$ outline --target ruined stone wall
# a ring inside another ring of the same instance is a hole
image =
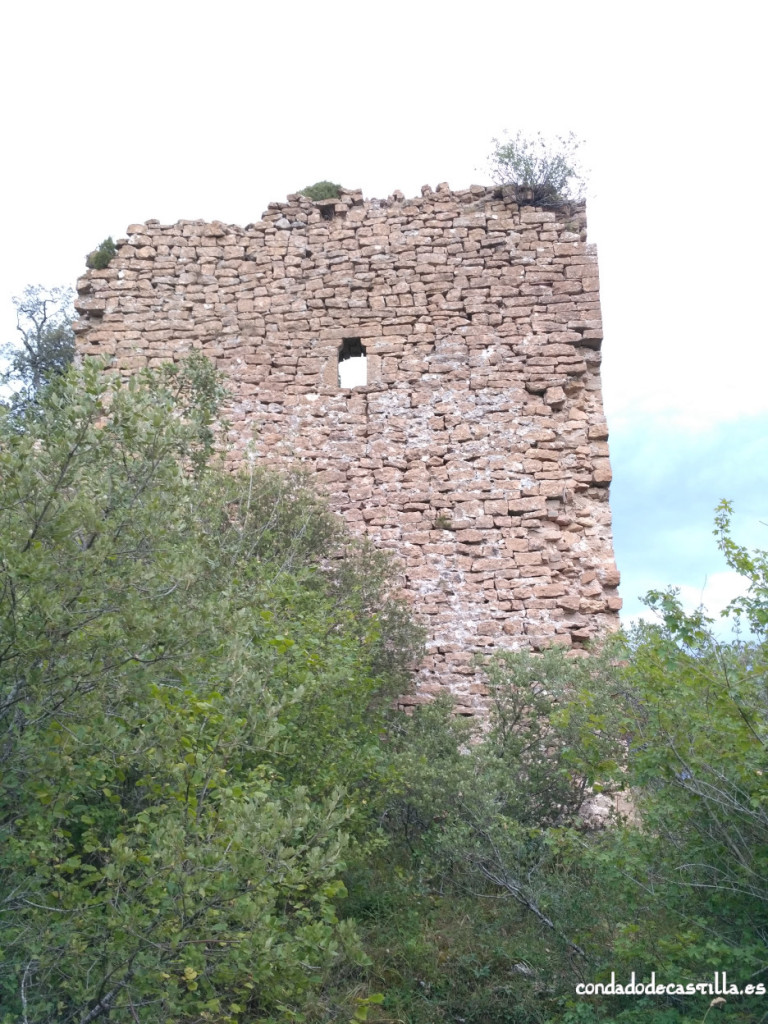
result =
[[[429,629],[428,655],[421,671],[418,701],[448,686],[468,714],[483,704],[483,687],[471,668],[472,653],[499,647],[541,647],[553,642],[576,646],[617,624],[619,579],[613,559],[608,486],[611,477],[599,374],[601,331],[596,254],[587,239],[584,206],[552,211],[518,204],[498,190],[477,186],[454,194],[444,184],[413,199],[364,200],[360,192],[343,192],[340,200],[315,203],[297,195],[271,205],[260,222],[243,227],[197,221],[133,224],[108,269],[90,272],[78,282],[78,346],[80,354],[109,354],[124,374],[199,349],[230,375],[235,396],[230,414],[235,430],[232,458],[284,467],[297,462],[310,469],[352,528],[397,553],[416,614]],[[344,389],[339,386],[338,359],[346,339],[359,339],[367,357],[367,385]]]

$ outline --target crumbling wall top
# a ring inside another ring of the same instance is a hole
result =
[[[417,701],[448,687],[468,713],[482,706],[486,695],[473,666],[473,654],[501,647],[541,647],[554,642],[576,647],[618,623],[618,576],[613,559],[608,488],[611,477],[599,371],[602,339],[596,251],[586,243],[586,215],[583,203],[545,209],[520,203],[503,189],[476,185],[454,193],[443,183],[415,198],[364,199],[360,190],[345,190],[334,200],[312,201],[297,193],[270,205],[260,221],[242,226],[191,220],[131,225],[108,269],[88,272],[78,283],[78,348],[83,355],[109,355],[122,374],[200,349],[219,365],[232,381],[232,463],[251,460],[283,468],[298,463],[311,471],[350,527],[397,554],[404,585],[430,635]],[[351,385],[343,371],[346,359],[360,361],[364,377]]]

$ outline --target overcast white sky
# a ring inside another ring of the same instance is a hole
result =
[[[719,608],[732,585],[711,536],[713,506],[724,496],[736,501],[740,540],[767,548],[768,402],[768,349],[763,311],[766,260],[764,31],[758,3],[734,1],[726,6],[687,2],[524,2],[472,5],[427,0],[305,3],[143,0],[118,5],[87,0],[28,1],[5,10],[0,45],[3,160],[0,312],[3,341],[14,334],[10,298],[30,283],[73,284],[84,268],[84,255],[108,235],[120,237],[131,222],[200,217],[244,224],[258,219],[269,202],[326,177],[378,197],[448,180],[453,189],[488,180],[482,169],[494,138],[507,129],[554,133],[572,130],[586,139],[586,162],[591,168],[590,239],[598,243],[604,320],[604,397],[611,433],[615,543],[627,615],[639,612],[638,596],[649,588],[678,584],[689,601]]]

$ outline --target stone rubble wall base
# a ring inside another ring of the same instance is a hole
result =
[[[399,556],[404,589],[430,637],[411,706],[448,689],[464,714],[484,710],[487,693],[472,656],[500,648],[536,650],[553,643],[575,648],[618,626],[618,573],[614,563],[608,490],[611,474],[599,372],[602,335],[596,252],[587,242],[584,204],[552,209],[518,205],[496,189],[477,186],[455,193],[443,184],[413,199],[364,200],[360,192],[343,190],[339,200],[313,202],[297,194],[270,206],[260,222],[243,227],[198,221],[133,224],[107,269],[89,271],[78,283],[76,335],[80,355],[110,355],[123,376],[199,349],[231,378],[231,465],[253,462],[285,469],[297,463],[311,471],[349,527]],[[367,384],[344,389],[339,386],[339,353],[348,338],[365,348]]]

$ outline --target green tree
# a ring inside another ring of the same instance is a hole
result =
[[[394,694],[401,689],[418,639],[388,595],[388,570],[375,558],[379,580],[348,586],[372,561],[364,546],[356,546],[302,481],[257,473],[235,478],[216,467],[216,419],[223,389],[209,363],[196,359],[135,376],[124,386],[91,363],[52,382],[21,426],[0,424],[0,839],[4,852],[0,869],[0,1020],[40,1022],[297,1020],[323,967],[358,950],[353,930],[336,915],[349,836],[361,835],[366,795],[383,769],[377,744]]]
[[[600,956],[604,977],[609,968],[692,982],[709,980],[715,971],[727,970],[731,982],[768,985],[765,926],[768,897],[768,658],[767,632],[768,559],[764,551],[749,551],[731,539],[731,506],[725,501],[717,509],[715,534],[730,567],[748,580],[750,589],[732,605],[748,622],[753,633],[746,639],[726,643],[716,637],[714,622],[701,611],[686,614],[675,591],[651,592],[647,603],[657,612],[658,624],[641,624],[627,635],[616,667],[612,701],[598,700],[593,724],[600,733],[622,737],[627,751],[617,762],[613,783],[627,787],[632,799],[632,819],[592,835],[572,835],[569,856],[590,867],[611,910],[610,941]],[[735,1020],[753,1020],[762,1000],[730,999]],[[702,1009],[694,1019],[702,1017],[708,1001],[700,996]]]
[[[745,617],[751,630],[763,648],[768,644],[768,550],[750,550],[734,541],[731,534],[731,519],[733,512],[732,503],[723,500],[716,509],[715,532],[719,547],[731,569],[743,577],[749,584],[748,592],[744,597],[735,599],[723,614],[732,614]]]
[[[624,837],[638,864],[632,876],[640,891],[653,891],[657,906],[646,926],[655,930],[655,947],[664,939],[667,954],[679,966],[715,969],[726,961],[743,972],[742,979],[763,967],[767,950],[763,930],[768,900],[768,704],[765,642],[724,644],[713,637],[712,622],[700,613],[685,615],[674,593],[652,594],[651,602],[663,617],[663,626],[638,628],[630,637],[627,691],[620,728],[628,738],[627,779],[633,793],[644,839],[641,857],[629,834]],[[658,927],[661,915],[670,921],[666,937]]]
[[[39,285],[27,287],[22,295],[13,299],[16,310],[17,324],[21,345],[7,344],[0,349],[0,354],[7,362],[7,367],[1,377],[2,383],[14,389],[12,405],[18,409],[31,402],[40,389],[68,369],[74,357],[74,336],[71,325],[74,315],[72,290],[64,288],[47,289]]]

